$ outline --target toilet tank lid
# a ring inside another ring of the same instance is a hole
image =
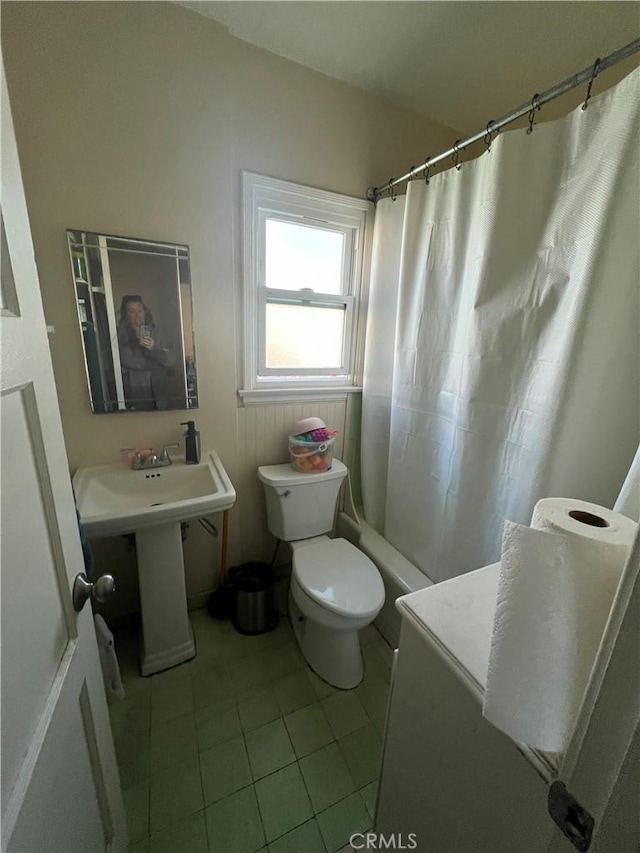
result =
[[[297,471],[288,463],[278,465],[262,466],[258,468],[258,477],[264,484],[277,487],[310,484],[314,482],[338,479],[343,479],[348,473],[345,465],[340,461],[334,458],[331,467],[328,471],[316,473],[303,473]]]

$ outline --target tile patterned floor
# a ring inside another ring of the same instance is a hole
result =
[[[393,652],[372,625],[361,633],[366,678],[354,691],[337,691],[315,675],[301,656],[286,617],[275,631],[252,638],[237,634],[229,622],[215,622],[204,610],[191,613],[198,654],[195,660],[150,678],[139,677],[136,638],[131,630],[116,634],[116,646],[127,696],[110,710],[133,851],[236,853],[330,853],[347,848],[351,833],[368,831],[372,823]]]

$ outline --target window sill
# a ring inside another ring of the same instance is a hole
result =
[[[239,389],[237,393],[245,407],[257,405],[271,405],[279,403],[327,401],[346,400],[348,394],[362,392],[362,386],[336,386],[332,387],[310,388],[289,388]]]

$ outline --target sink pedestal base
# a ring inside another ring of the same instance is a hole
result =
[[[141,675],[147,676],[179,664],[195,656],[195,647],[187,607],[183,552],[180,522],[142,528],[136,532],[136,541],[143,633],[141,648]]]

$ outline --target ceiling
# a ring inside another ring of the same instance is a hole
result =
[[[234,36],[337,79],[382,96],[457,129],[472,132],[485,123],[488,116],[498,116],[529,99],[534,92],[541,92],[640,35],[640,3],[590,0],[570,2],[513,2],[474,0],[419,0],[411,3],[403,0],[336,0],[322,3],[315,0],[211,2],[207,0],[186,0],[180,4],[221,23]]]

